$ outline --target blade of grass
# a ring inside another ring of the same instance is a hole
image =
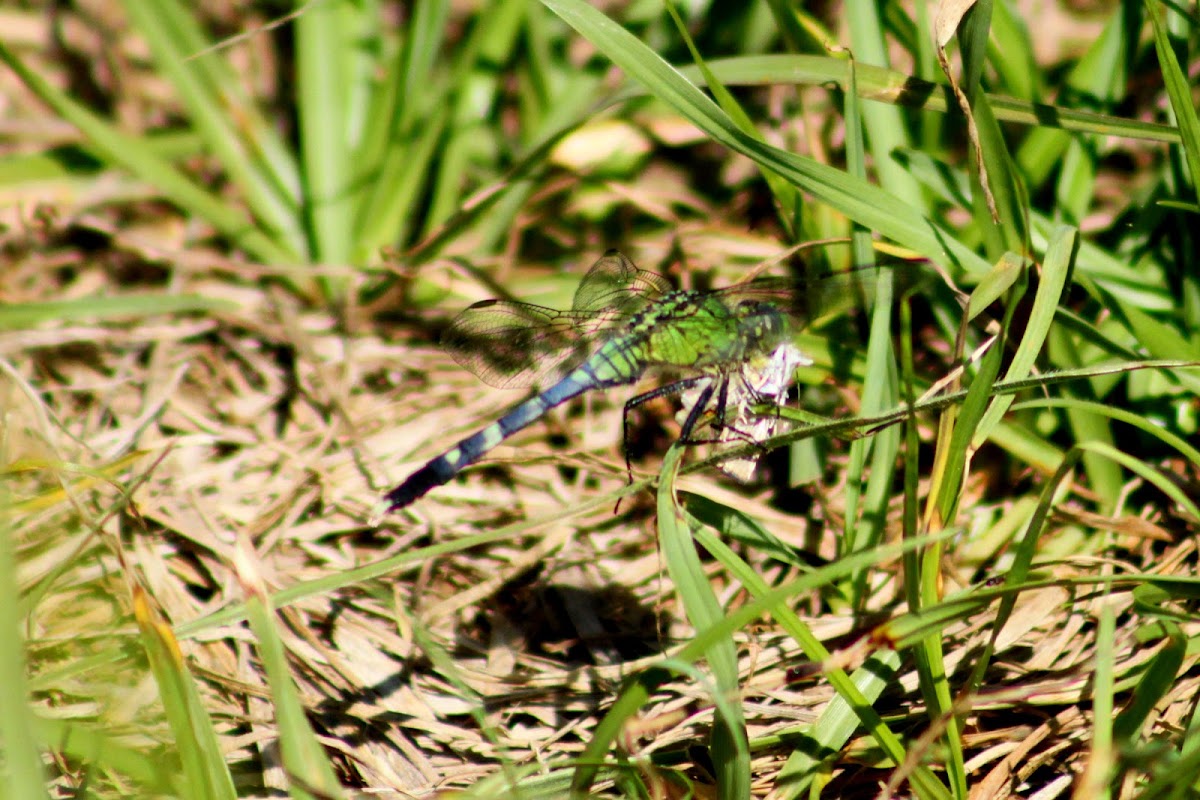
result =
[[[408,242],[423,215],[418,201],[429,182],[453,107],[451,92],[466,79],[464,65],[469,66],[476,50],[471,39],[463,49],[455,50],[452,65],[447,72],[438,68],[450,25],[449,6],[436,0],[420,0],[414,4],[403,43],[374,96],[374,112],[368,116],[362,158],[353,171],[358,187],[356,206],[355,259],[372,262],[381,248]]]
[[[1043,73],[1038,64],[1030,32],[1018,10],[1005,3],[993,3],[990,29],[988,40],[988,67],[995,69],[1008,96],[1014,99],[1030,102],[1043,94],[1041,85]],[[999,119],[1001,113],[993,105]]]
[[[1180,134],[1182,147],[1189,170],[1194,199],[1200,185],[1200,118],[1197,114],[1189,81],[1178,61],[1172,47],[1164,17],[1166,10],[1161,3],[1150,0],[1144,0],[1153,28],[1155,48],[1166,89]]]
[[[418,198],[428,179],[430,169],[445,131],[449,110],[444,108],[431,111],[418,130],[409,128],[402,135],[402,139],[387,151],[379,168],[377,178],[359,214],[361,220],[356,255],[366,260],[389,242],[406,240],[416,222],[413,211]],[[450,225],[460,221],[453,217],[444,229],[456,233],[459,228]]]
[[[659,540],[665,566],[689,620],[696,629],[708,628],[719,622],[724,615],[699,559],[689,526],[676,498],[675,481],[684,449],[677,442],[666,454],[660,476],[657,501]],[[735,717],[725,718],[718,707],[719,718],[712,731],[710,744],[720,797],[749,799],[750,795],[750,760],[744,719],[739,704],[726,707]],[[732,637],[726,636],[710,643],[706,655],[718,693],[727,697],[740,697],[737,652]]]
[[[165,314],[206,313],[226,313],[238,311],[238,305],[228,300],[191,295],[138,294],[95,298],[91,297],[60,301],[30,302],[0,306],[0,330],[22,330],[48,323],[100,320],[129,317],[137,318]]]
[[[865,691],[838,666],[831,664],[831,655],[809,627],[791,611],[788,600],[802,592],[826,586],[869,565],[899,556],[904,552],[937,540],[926,538],[869,550],[860,550],[780,587],[770,588],[758,573],[709,531],[708,527],[723,532],[743,523],[732,510],[711,502],[697,508],[705,517],[696,519],[701,525],[690,525],[698,542],[727,568],[754,596],[754,602],[721,619],[716,628],[701,631],[695,640],[679,654],[676,658],[698,658],[714,639],[727,635],[723,632],[746,624],[767,610],[796,642],[811,661],[822,665],[824,674],[840,697],[846,702],[865,729],[896,764],[906,763],[904,747],[871,706],[865,694],[875,694],[879,688],[870,679],[864,683]],[[942,798],[950,796],[930,770],[922,765],[911,774],[912,785],[921,798]],[[847,722],[834,710],[812,733],[826,746],[835,749],[839,747]],[[950,534],[943,531],[942,539]]]
[[[969,468],[972,438],[984,414],[996,380],[1004,353],[1003,343],[1015,306],[1015,301],[1007,303],[998,341],[984,354],[961,407],[944,413],[940,419],[928,500],[922,527],[925,531],[938,532],[954,524]],[[966,782],[960,723],[955,711],[953,695],[946,669],[941,637],[930,635],[922,639],[916,649],[922,693],[933,725],[949,719],[944,728],[949,753],[946,760],[951,790],[958,796],[966,796]],[[922,554],[917,579],[919,586],[919,609],[936,604],[940,598],[942,559],[942,548],[936,544]],[[962,336],[955,347],[961,355]],[[965,330],[965,317],[960,330]]]
[[[456,47],[456,64],[450,83],[456,88],[452,96],[453,110],[448,128],[449,135],[439,154],[437,172],[432,178],[432,197],[422,229],[424,235],[446,221],[461,204],[463,188],[469,185],[467,172],[471,158],[481,150],[498,147],[486,122],[502,100],[503,74],[495,67],[513,61],[513,51],[520,46],[519,34],[523,19],[533,7],[521,0],[508,0],[486,6],[467,39]],[[525,108],[518,127],[524,132],[537,128],[538,120],[529,118],[529,109]]]
[[[572,26],[633,78],[646,85],[652,95],[674,108],[717,142],[752,159],[763,167],[779,174],[796,186],[841,211],[853,220],[937,261],[949,259],[970,272],[983,272],[988,268],[984,261],[933,222],[899,199],[875,186],[827,166],[764,144],[740,131],[720,108],[655,53],[610,19],[581,0],[542,0],[545,4]]]
[[[883,7],[864,3],[847,16],[852,50],[845,83],[847,96],[845,101],[848,115],[851,108],[856,108],[863,121],[862,132],[872,155],[871,161],[880,186],[913,208],[929,212],[918,182],[894,156],[896,152],[908,149],[911,145],[907,120],[898,107],[887,103],[859,103],[861,82],[874,72],[870,67],[885,68],[889,63],[888,47],[884,34],[884,21],[880,15]],[[848,141],[848,167],[855,176],[866,179],[865,162],[861,171],[855,166],[850,154]]]
[[[641,709],[645,707],[654,691],[672,678],[671,672],[661,667],[653,667],[631,676],[617,696],[611,707],[597,725],[579,758],[571,783],[571,796],[573,800],[579,800],[591,796],[589,791],[598,776],[600,766],[609,750],[620,735],[627,722],[636,718]]]
[[[127,791],[137,791],[139,796],[153,796],[180,797],[186,795],[179,783],[178,765],[171,759],[164,759],[161,753],[147,752],[122,743],[119,738],[101,726],[84,725],[64,720],[40,717],[36,721],[37,741],[53,743],[54,750],[89,768],[119,775],[123,781],[131,781],[137,784],[137,788],[127,787]],[[8,792],[5,797],[39,797],[37,791],[31,789],[20,794]]]
[[[123,5],[152,50],[157,65],[172,82],[193,126],[229,175],[242,190],[254,213],[292,253],[305,254],[310,249],[299,221],[300,181],[294,161],[250,100],[241,91],[238,76],[202,36],[194,18],[175,0],[130,0]],[[272,154],[263,162],[256,156]]]
[[[5,688],[0,693],[0,740],[3,744],[3,758],[0,764],[0,786],[5,796],[14,797],[47,798],[39,741],[35,736],[36,722],[32,716],[26,676],[25,645],[22,615],[18,613],[20,594],[14,548],[16,538],[10,531],[12,506],[6,484],[0,484],[0,634],[7,644],[0,653],[0,684]],[[7,441],[0,444],[4,463],[8,463]]]
[[[473,688],[454,658],[435,638],[421,621],[409,618],[404,622],[411,627],[413,637],[420,651],[428,658],[435,669],[459,694],[460,698],[468,705],[470,715],[489,742],[498,752],[502,751],[503,735],[487,712],[486,699]],[[501,768],[496,780],[516,797],[521,796],[517,788],[520,775],[518,768],[507,759],[501,758],[500,762]]]
[[[212,721],[200,697],[193,679],[183,662],[183,656],[170,627],[152,603],[146,592],[139,584],[132,583],[133,605],[140,634],[174,739],[174,746],[182,762],[183,779],[180,783],[185,797],[197,800],[233,800],[237,795]]]
[[[1143,728],[1156,707],[1176,686],[1176,680],[1184,666],[1188,648],[1188,639],[1176,623],[1164,620],[1160,622],[1164,633],[1162,648],[1156,653],[1143,672],[1128,703],[1114,719],[1111,715],[1111,704],[1108,719],[1112,719],[1111,736],[1117,741],[1118,749],[1127,752],[1134,752],[1140,748]]]
[[[1062,226],[1053,235],[1043,263],[1039,282],[1025,327],[1004,376],[1005,381],[1019,380],[1028,376],[1041,352],[1055,318],[1059,302],[1067,286],[1077,248],[1078,236],[1074,228]],[[981,419],[972,444],[976,447],[980,446],[1007,411],[1014,399],[1010,394],[994,397],[991,404]],[[991,304],[989,299],[984,305]]]
[[[734,97],[720,82],[708,67],[690,35],[673,2],[667,0],[666,7],[697,68],[703,76],[706,85],[724,111],[737,127],[748,136],[765,142],[764,138],[748,115]],[[769,170],[763,170],[762,174],[775,200],[779,219],[790,239],[794,240],[796,231],[794,226],[799,210],[799,199],[794,188],[780,176]]]
[[[290,673],[286,651],[276,629],[277,621],[268,594],[255,565],[252,546],[243,536],[239,536],[235,554],[234,568],[246,595],[247,621],[255,637],[276,716],[283,765],[288,775],[289,791],[293,797],[340,798],[344,796],[326,753],[309,724],[304,707]]]
[[[25,84],[57,113],[81,131],[103,160],[125,169],[162,192],[165,197],[179,207],[206,219],[223,234],[256,258],[269,264],[290,264],[300,257],[286,245],[269,238],[242,214],[233,210],[215,196],[198,187],[195,183],[145,146],[141,140],[124,134],[28,68],[7,46],[0,42],[0,60],[12,69]]]
[[[350,80],[356,76],[352,63],[355,43],[352,38],[354,6],[341,0],[328,0],[308,7],[296,20],[297,104],[302,163],[307,195],[306,217],[314,256],[319,263],[340,264],[348,262],[351,252],[353,209],[350,179],[355,173],[351,166],[351,149],[346,127],[349,114]]]
[[[850,444],[846,491],[846,525],[839,552],[845,553],[874,547],[882,538],[887,506],[891,497],[893,467],[900,444],[900,430],[890,429],[875,436],[855,440]],[[863,109],[857,89],[856,70],[851,68],[849,89],[845,95],[847,167],[851,174],[865,180],[867,171],[863,131],[865,121],[881,182],[898,190],[898,195],[920,198],[916,183],[907,176],[899,177],[890,151],[896,144],[904,141],[902,121],[894,109]],[[891,338],[895,277],[893,270],[885,269],[879,272],[875,287],[865,362],[861,407],[863,413],[872,414],[897,405],[899,396],[896,365]],[[854,263],[867,265],[875,262],[869,232],[855,226],[851,234]],[[855,609],[862,609],[867,604],[867,572],[863,570],[852,576],[844,591]],[[863,492],[863,473],[869,459],[872,465],[865,489],[865,501],[862,515],[857,509]],[[867,25],[863,34],[870,43],[874,34]],[[871,48],[875,58],[884,58],[877,48]]]
[[[1179,131],[1173,126],[1082,110],[1072,106],[1030,102],[989,92],[986,96],[997,120],[1033,127],[1031,136],[1042,130],[1083,132],[1140,140],[1173,143],[1181,141]],[[710,69],[725,86],[791,84],[814,85],[836,84],[844,89],[849,86],[849,61],[831,56],[764,54],[713,59],[708,62]],[[946,85],[859,61],[855,69],[857,89],[862,98],[907,107],[942,113],[957,108],[950,89]],[[700,83],[703,78],[694,66],[681,66],[678,71],[691,82]],[[621,97],[644,94],[646,90],[630,87],[622,92]]]
[[[1176,450],[1195,465],[1200,467],[1200,451],[1185,440],[1143,416],[1126,409],[1103,403],[1086,401],[1075,398],[1042,398],[1019,402],[1013,405],[1013,411],[1028,408],[1047,408],[1076,406],[1090,413],[1104,415],[1116,420],[1124,422],[1157,439]]]

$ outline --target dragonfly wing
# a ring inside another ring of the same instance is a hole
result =
[[[802,279],[768,277],[756,279],[718,290],[729,305],[744,299],[770,303],[786,313],[802,327],[821,319],[868,307],[881,276],[886,273],[894,278],[898,289],[917,285],[924,275],[913,262],[900,262],[876,267],[862,267],[843,272],[830,273]]]
[[[607,329],[620,322],[672,288],[663,276],[637,268],[628,258],[611,249],[586,274],[576,291],[572,311],[561,311],[532,304],[511,301],[487,300],[475,303],[460,314],[443,335],[442,344],[459,363],[485,382],[498,388],[516,388],[527,387],[552,374],[572,359],[581,361],[589,354],[592,343]]]
[[[672,285],[665,277],[636,267],[630,259],[615,250],[609,250],[587,272],[576,291],[572,307],[574,312],[593,312],[606,311],[621,316],[635,313],[653,299],[672,290]]]
[[[532,304],[494,300],[479,301],[460,313],[442,336],[442,345],[457,362],[488,384],[500,388],[519,388],[531,386],[573,357],[585,358],[591,341],[613,321],[611,315],[560,311]]]

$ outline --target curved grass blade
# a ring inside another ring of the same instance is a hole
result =
[[[664,458],[657,495],[658,531],[665,564],[688,618],[697,629],[709,628],[720,622],[725,614],[701,563],[687,518],[676,494],[675,478],[679,470],[683,449],[676,443]],[[750,759],[745,721],[738,705],[717,708],[717,721],[712,730],[710,750],[717,776],[720,797],[730,798],[750,798]],[[704,652],[718,690],[735,697],[739,691],[737,652],[732,636],[727,634],[711,642]]]
[[[646,45],[601,12],[579,0],[541,0],[633,78],[644,83],[655,97],[672,107],[706,133],[714,141],[748,157],[866,227],[930,258],[952,261],[970,273],[985,272],[990,265],[966,245],[949,235],[944,228],[894,195],[874,185],[819,162],[765,144],[744,134],[709,97],[697,88]]]

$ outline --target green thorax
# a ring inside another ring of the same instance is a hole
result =
[[[738,300],[716,293],[680,290],[671,292],[633,316],[603,351],[615,347],[645,366],[666,366],[716,372],[734,369],[747,360],[770,352],[789,336],[787,317],[772,305],[751,300]]]

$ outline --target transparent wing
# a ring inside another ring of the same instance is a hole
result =
[[[615,250],[608,250],[589,270],[581,281],[575,293],[572,308],[574,312],[602,312],[617,317],[631,315],[673,288],[665,277],[636,267],[630,259]]]
[[[666,279],[654,273],[639,269],[628,258],[611,249],[589,269],[575,292],[572,311],[561,311],[532,304],[492,299],[478,302],[463,311],[443,334],[442,343],[456,361],[485,382],[498,388],[516,388],[527,387],[558,371],[572,360],[581,361],[589,354],[592,344],[608,329],[621,322],[673,287]]]
[[[896,293],[915,286],[924,275],[915,262],[900,262],[876,267],[864,267],[797,280],[788,278],[759,278],[716,291],[730,305],[741,300],[752,300],[770,303],[789,315],[801,328],[819,320],[859,309],[865,309],[873,299],[881,274],[891,275],[896,283]]]
[[[526,303],[492,300],[485,300],[473,304],[458,315],[442,336],[442,345],[457,362],[488,384],[500,388],[520,388],[530,386],[574,356],[580,360],[586,357],[590,342],[612,322],[612,315],[598,313],[566,312]]]

